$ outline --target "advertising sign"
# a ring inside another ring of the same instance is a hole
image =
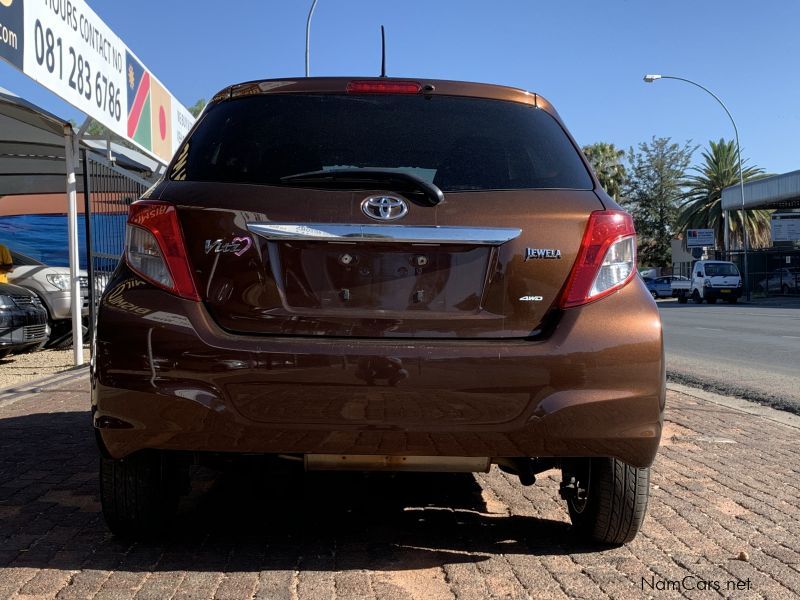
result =
[[[800,213],[773,213],[771,216],[771,238],[773,242],[779,242],[800,241]]]
[[[686,239],[688,248],[713,247],[715,246],[715,233],[713,229],[688,229]]]
[[[112,131],[163,162],[168,162],[193,123],[194,118],[147,69],[135,55],[83,0],[0,0],[0,57],[21,70],[27,75]]]

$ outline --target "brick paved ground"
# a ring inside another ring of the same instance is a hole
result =
[[[654,488],[646,527],[632,545],[606,551],[579,545],[572,535],[554,471],[544,475],[534,487],[524,488],[513,478],[496,471],[486,475],[369,477],[339,474],[261,475],[245,470],[218,476],[202,471],[174,526],[162,543],[129,545],[113,539],[103,526],[97,497],[96,452],[89,425],[86,378],[81,376],[29,396],[0,395],[0,598],[476,598],[598,598],[677,597],[678,592],[653,590],[642,579],[662,588],[666,581],[720,581],[721,591],[685,591],[686,597],[791,598],[800,590],[800,486],[798,479],[800,430],[677,393],[670,393],[667,432],[654,471]],[[750,583],[750,591],[727,592],[727,581]],[[750,560],[737,560],[743,551]]]

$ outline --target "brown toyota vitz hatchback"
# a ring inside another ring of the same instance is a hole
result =
[[[92,384],[93,421],[101,451],[102,507],[111,531],[124,535],[152,534],[166,522],[188,484],[188,464],[247,454],[301,461],[307,470],[379,470],[487,472],[493,463],[529,486],[537,474],[556,467],[564,474],[561,491],[577,531],[595,541],[619,545],[634,538],[643,521],[648,498],[649,470],[660,441],[665,390],[662,336],[657,308],[636,271],[636,238],[631,218],[603,192],[551,104],[535,93],[492,85],[428,80],[310,78],[251,82],[229,87],[216,95],[177,152],[163,179],[131,206],[123,260],[103,296],[99,310]]]

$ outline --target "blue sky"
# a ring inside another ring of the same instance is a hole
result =
[[[380,51],[379,25],[387,26],[388,75],[482,81],[522,87],[540,93],[553,102],[580,144],[606,140],[624,148],[657,135],[704,144],[710,139],[732,136],[732,127],[720,107],[700,90],[679,82],[642,83],[641,76],[650,71],[695,79],[722,97],[738,122],[745,158],[773,173],[800,169],[800,79],[798,75],[800,3],[793,0],[762,0],[755,3],[738,0],[626,0],[539,2],[535,1],[407,0],[319,0],[312,27],[311,75],[371,75],[379,73]],[[248,79],[302,75],[304,67],[304,29],[309,0],[148,1],[88,0],[93,9],[108,23],[180,100],[189,105],[231,83]],[[82,115],[3,62],[0,66],[0,84],[59,115],[81,121]]]

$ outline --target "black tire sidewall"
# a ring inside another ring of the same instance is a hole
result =
[[[612,458],[592,458],[590,462],[587,496],[583,509],[579,511],[573,499],[567,501],[570,517],[575,528],[579,535],[596,543],[615,546],[631,541],[637,534],[644,519],[648,502],[650,472],[650,468],[637,468]],[[621,472],[625,476],[620,480]]]
[[[155,451],[143,451],[125,458],[117,460],[105,457],[100,458],[101,503],[103,515],[110,530],[117,536],[132,539],[149,539],[157,537],[163,533],[172,515],[176,512],[179,496],[179,492],[175,485],[176,474],[162,453]]]

